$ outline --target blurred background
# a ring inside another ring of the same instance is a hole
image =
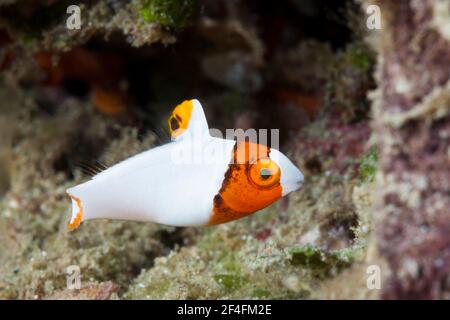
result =
[[[0,299],[348,299],[449,298],[450,287],[450,1],[289,0],[275,1],[237,0],[108,0],[71,2],[64,0],[0,0],[0,269]],[[74,232],[67,232],[70,202],[64,189],[88,179],[91,175],[134,154],[169,141],[167,118],[175,104],[195,97],[202,102],[210,127],[222,130],[229,128],[280,129],[280,148],[305,172],[306,182],[300,191],[248,218],[212,228],[177,228],[137,222],[90,221]],[[67,289],[67,267],[77,265],[81,273],[81,289]],[[66,9],[71,5],[78,5],[81,27],[71,29],[74,13]],[[369,21],[380,18],[376,29]]]

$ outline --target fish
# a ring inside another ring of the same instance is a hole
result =
[[[72,204],[70,220],[68,226],[69,230],[74,230],[84,221],[98,219],[112,219],[150,222],[173,226],[209,226],[229,222],[252,214],[268,206],[301,187],[304,181],[304,174],[283,153],[274,148],[244,139],[224,139],[215,135],[211,135],[202,105],[196,98],[182,102],[174,108],[168,120],[171,137],[170,142],[135,155],[98,173],[89,180],[66,190]]]

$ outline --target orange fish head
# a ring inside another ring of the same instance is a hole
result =
[[[214,199],[214,206],[210,224],[217,224],[226,222],[237,219],[255,212],[268,206],[285,195],[300,188],[303,182],[303,175],[299,169],[285,156],[279,151],[266,146],[250,142],[238,142],[235,148],[232,161],[226,174],[221,189]]]

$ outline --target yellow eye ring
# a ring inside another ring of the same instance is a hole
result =
[[[279,184],[280,180],[281,171],[279,167],[275,162],[268,158],[262,158],[255,163],[251,164],[248,172],[248,176],[251,182],[260,187],[269,188]]]

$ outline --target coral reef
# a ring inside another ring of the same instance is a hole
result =
[[[7,249],[0,253],[0,297],[36,299],[209,299],[213,298],[288,299],[318,298],[340,292],[340,287],[324,284],[332,280],[338,282],[348,268],[361,268],[374,257],[369,255],[371,191],[370,183],[358,178],[360,157],[366,152],[365,142],[370,134],[367,117],[354,112],[361,104],[366,108],[364,94],[370,86],[373,55],[360,39],[342,48],[334,49],[325,42],[306,38],[293,45],[277,43],[259,36],[252,12],[237,2],[229,2],[215,5],[202,3],[204,13],[196,20],[196,1],[178,2],[149,1],[122,3],[102,1],[90,6],[81,33],[71,33],[55,22],[42,22],[31,35],[25,27],[7,19],[2,20],[10,37],[4,44],[9,56],[2,78],[2,101],[13,101],[11,105],[1,105],[7,123],[16,123],[13,127],[4,126],[4,135],[9,141],[3,144],[2,189],[0,224],[0,241]],[[184,92],[197,93],[207,105],[215,127],[280,127],[290,142],[283,145],[307,174],[307,182],[300,193],[249,218],[211,228],[176,228],[131,222],[92,221],[71,234],[66,230],[69,202],[63,190],[84,179],[83,173],[92,174],[137,152],[166,141],[161,126],[165,124],[164,115]],[[156,41],[172,43],[176,33],[171,28],[194,26],[198,37],[187,42],[188,33],[179,35],[180,46],[190,48],[179,63],[170,56],[145,49],[123,50],[97,39],[99,33],[114,40],[113,31],[118,30],[124,34],[115,42],[124,47],[150,45]],[[67,289],[67,268],[74,265],[80,267],[82,287],[76,291]],[[21,6],[23,16],[34,16],[25,1],[0,7],[0,16]],[[348,294],[347,298],[373,297],[362,282],[357,283],[363,287]],[[144,75],[149,65],[145,59],[150,59],[152,68],[158,64],[166,67],[153,76]],[[187,78],[180,76],[179,68],[187,71],[193,63],[200,67]],[[109,46],[110,51],[97,51],[98,46]],[[57,12],[57,6],[43,2],[41,6],[48,6]],[[186,91],[186,78],[195,85]],[[267,114],[274,115],[272,124],[267,123]],[[321,57],[314,65],[309,62],[317,55]],[[358,196],[354,196],[354,188],[359,188]],[[271,100],[276,108],[269,108]]]
[[[377,68],[378,90],[373,94],[374,106],[374,125],[379,152],[379,171],[377,175],[377,230],[380,254],[386,258],[392,270],[392,275],[383,291],[386,298],[444,298],[449,296],[448,277],[450,269],[448,232],[449,228],[450,188],[449,180],[450,176],[448,151],[450,146],[449,132],[450,126],[450,44],[444,30],[448,27],[448,19],[444,23],[440,18],[440,8],[450,6],[450,1],[423,1],[419,3],[411,1],[379,1],[378,3],[385,14],[383,21],[384,27],[378,36],[380,62]]]
[[[365,259],[364,250],[367,232],[356,235],[357,230],[368,226],[358,225],[360,212],[355,212],[347,182],[340,180],[338,170],[334,175],[312,176],[302,192],[289,200],[287,207],[280,204],[265,210],[251,218],[204,230],[172,228],[150,224],[126,222],[96,221],[87,223],[74,233],[68,233],[66,226],[69,203],[64,195],[64,189],[82,178],[80,170],[76,170],[74,178],[67,180],[64,175],[55,170],[63,159],[72,156],[88,146],[74,148],[71,137],[87,135],[78,142],[103,144],[114,128],[114,123],[107,118],[94,114],[94,109],[79,105],[75,109],[72,100],[61,106],[57,115],[19,122],[24,133],[14,132],[25,137],[13,151],[14,162],[10,180],[11,187],[1,202],[2,210],[1,222],[3,242],[12,250],[2,251],[0,293],[2,298],[68,298],[72,299],[120,297],[134,299],[177,298],[190,299],[223,298],[301,298],[314,297],[318,294],[314,289],[322,279],[338,276],[342,270]],[[120,128],[116,138],[110,141],[97,158],[103,163],[114,163],[154,144],[155,136],[151,134],[140,141],[135,129]],[[79,291],[66,290],[66,268],[72,265],[80,266],[83,288]],[[324,162],[323,169],[333,168],[334,164],[324,161],[330,147],[326,145],[311,138],[319,160]],[[341,135],[336,135],[335,146],[348,143]],[[359,174],[347,160],[343,160],[355,177]],[[304,159],[309,150],[305,148],[297,158]],[[90,119],[79,126],[80,119]],[[44,144],[46,157],[41,157]],[[77,130],[69,134],[66,129]]]
[[[300,0],[272,2],[257,1],[145,0],[80,2],[81,30],[68,30],[65,25],[67,1],[62,0],[8,1],[0,3],[0,245],[0,299],[317,299],[448,298],[449,251],[449,227],[450,88],[449,1],[320,1]],[[88,221],[73,233],[67,230],[70,202],[64,191],[105,168],[143,150],[168,142],[165,119],[173,106],[185,98],[200,98],[212,128],[280,128],[280,148],[305,172],[305,183],[300,191],[245,219],[207,228],[177,228],[148,223],[113,221]],[[364,9],[373,2],[383,10],[382,31],[366,30]],[[381,290],[368,287],[368,267],[377,265],[381,271]],[[67,280],[71,265],[80,269],[81,288],[70,290]]]

